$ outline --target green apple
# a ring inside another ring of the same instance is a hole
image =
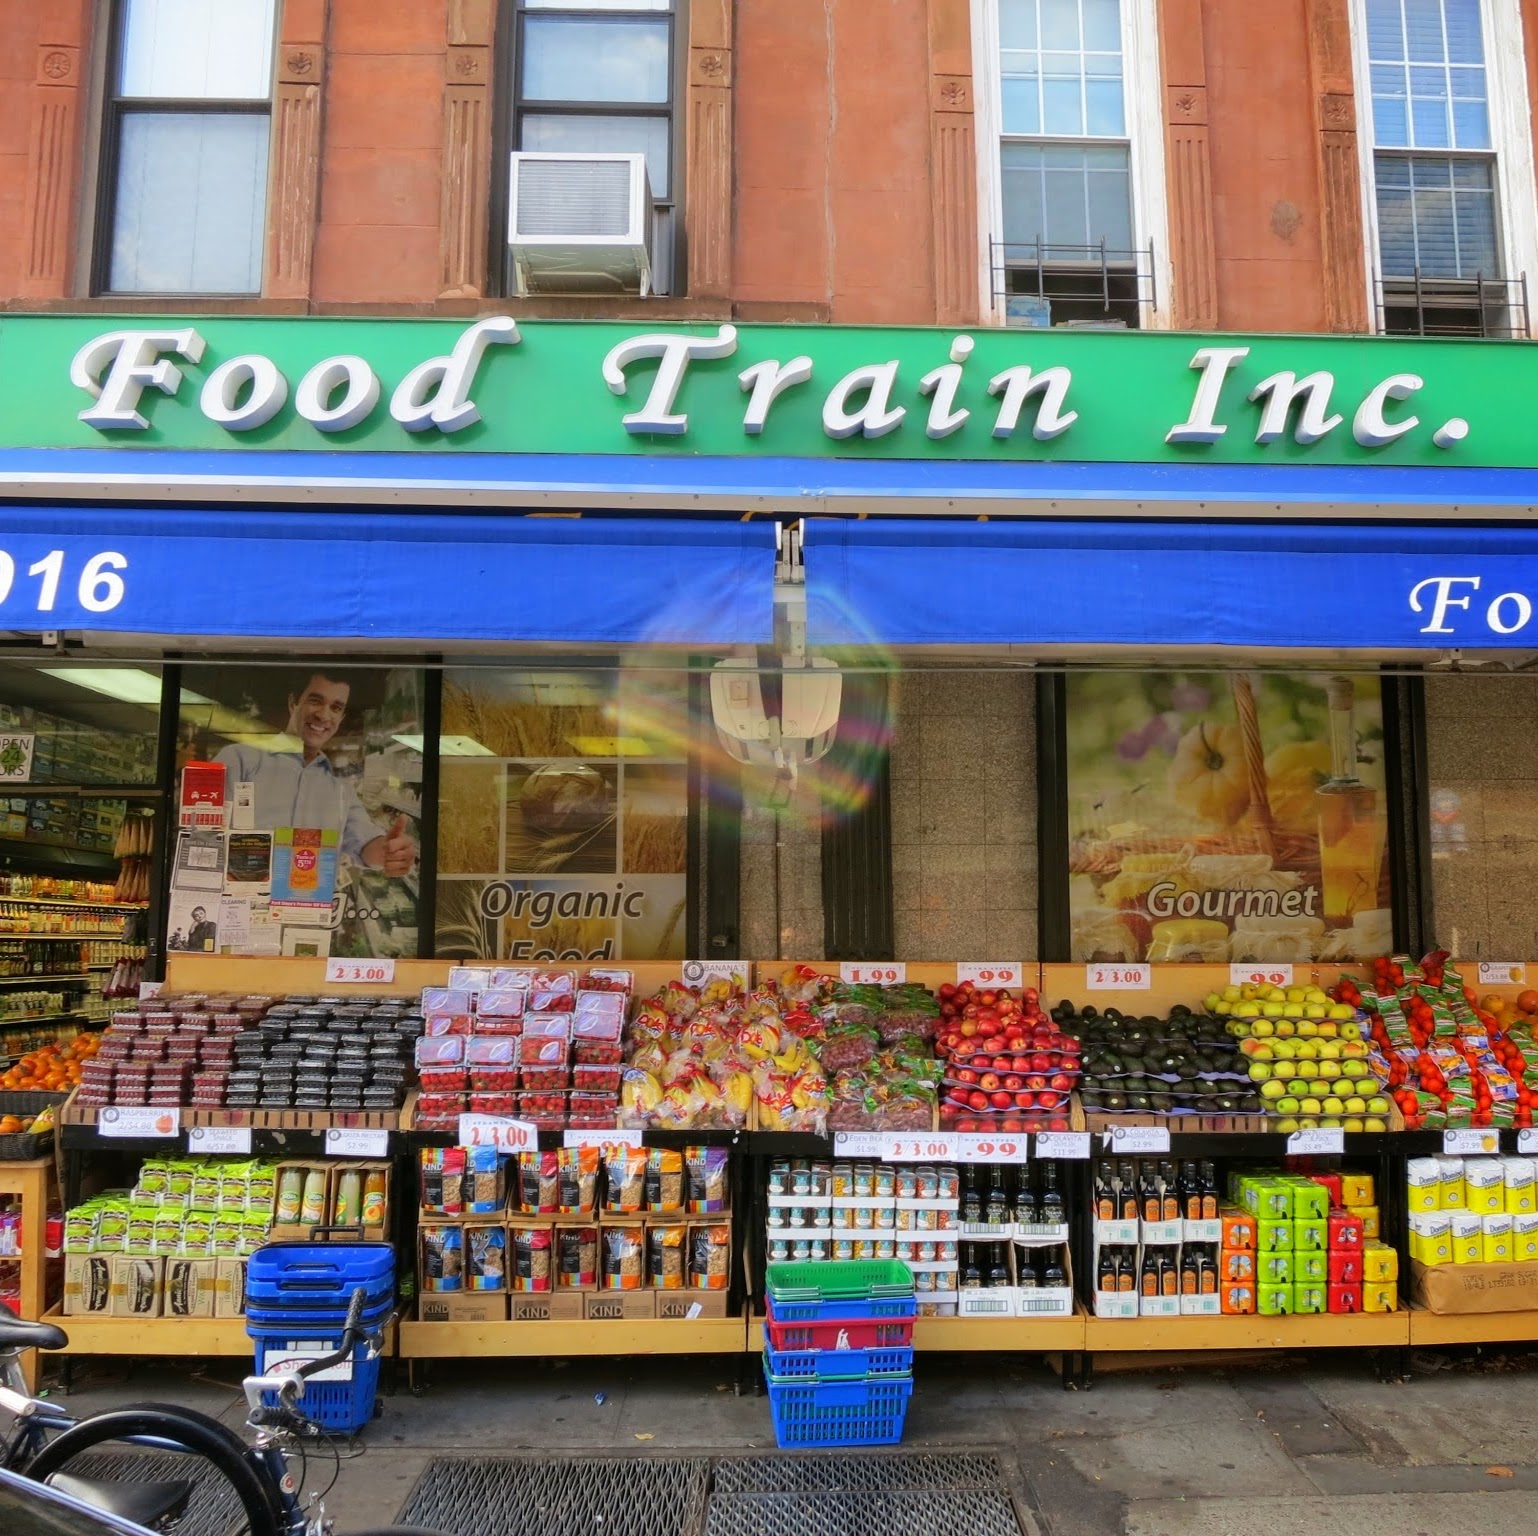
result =
[[[1253,1060],[1269,1061],[1275,1059],[1273,1045],[1267,1041],[1252,1041],[1248,1042],[1253,1048],[1246,1054]]]
[[[1387,1116],[1390,1111],[1390,1103],[1387,1097],[1382,1095],[1375,1095],[1367,1100],[1366,1113],[1376,1116]]]
[[[1343,1047],[1337,1040],[1325,1039],[1320,1042],[1319,1047],[1320,1058],[1326,1060],[1341,1060]]]
[[[1306,1001],[1306,989],[1294,986],[1285,989],[1285,1000],[1290,1003],[1301,1003]]]
[[[1297,1064],[1288,1060],[1278,1060],[1273,1062],[1271,1068],[1273,1075],[1277,1078],[1285,1080],[1293,1079],[1297,1074]]]
[[[1299,1016],[1297,1023],[1297,1030],[1299,1037],[1311,1038],[1317,1036],[1319,1031],[1317,1022],[1305,1016]]]
[[[1289,1134],[1301,1128],[1299,1122],[1296,1118],[1288,1117],[1278,1121],[1276,1129],[1283,1134]]]
[[[1319,1127],[1319,1118],[1305,1115],[1298,1121],[1298,1129],[1314,1129]]]
[[[1232,1010],[1233,1016],[1240,1018],[1254,1019],[1260,1016],[1261,1008],[1259,1004],[1249,1000],[1245,1000],[1234,1004]]]
[[[1370,1075],[1369,1065],[1364,1061],[1356,1059],[1348,1059],[1341,1062],[1341,1071],[1344,1076],[1359,1079]]]
[[[1340,1024],[1340,1035],[1343,1040],[1354,1042],[1360,1042],[1362,1038],[1360,1026],[1353,1021],[1348,1021]]]
[[[1365,1115],[1368,1111],[1367,1101],[1359,1095],[1352,1095],[1345,1100],[1345,1111],[1348,1115],[1357,1116]]]
[[[1365,1127],[1362,1119],[1354,1116],[1347,1118],[1344,1122],[1343,1129],[1348,1132],[1355,1133],[1363,1131]]]
[[[1262,1081],[1259,1090],[1260,1096],[1267,1099],[1278,1099],[1285,1096],[1287,1092],[1287,1085],[1282,1081],[1270,1077]]]
[[[1262,1016],[1273,1019],[1280,1019],[1284,1017],[1286,1012],[1285,1005],[1280,1003],[1267,1002],[1261,1005],[1261,1012]]]
[[[1256,1017],[1251,1025],[1251,1034],[1256,1037],[1271,1037],[1274,1033],[1274,1025],[1272,1021]]]
[[[1320,1066],[1318,1062],[1309,1058],[1302,1058],[1295,1063],[1298,1077],[1310,1080],[1316,1080],[1320,1074]]]
[[[1223,999],[1232,1002],[1241,1001],[1242,993],[1240,985],[1228,985],[1223,990],[1221,995]]]
[[[1283,1018],[1273,1021],[1277,1034],[1290,1037],[1296,1035],[1296,1024],[1293,1020]]]
[[[1282,1060],[1295,1060],[1298,1054],[1296,1042],[1285,1039],[1277,1039],[1272,1046],[1275,1059]]]
[[[1231,1014],[1232,1006],[1227,1000],[1219,998],[1214,1001],[1207,1011],[1215,1016],[1227,1016]]]
[[[1337,1096],[1331,1095],[1321,1100],[1321,1109],[1324,1114],[1331,1116],[1340,1116],[1346,1112],[1346,1107],[1343,1101]]]
[[[1253,1061],[1248,1068],[1248,1076],[1251,1081],[1262,1082],[1272,1078],[1273,1072],[1272,1064],[1262,1061]]]
[[[1277,1113],[1287,1115],[1297,1115],[1300,1111],[1300,1102],[1298,1098],[1289,1094],[1276,1101],[1273,1107]]]
[[[1305,1008],[1305,1017],[1311,1020],[1323,1020],[1327,1018],[1327,1006],[1316,1003],[1308,1003]]]
[[[1320,1053],[1318,1044],[1314,1041],[1309,1039],[1300,1039],[1295,1046],[1297,1059],[1314,1061],[1319,1059]]]
[[[1388,1127],[1385,1119],[1376,1116],[1367,1118],[1364,1122],[1364,1131],[1382,1133],[1387,1131]]]
[[[1335,1004],[1330,1007],[1327,1017],[1339,1021],[1355,1020],[1355,1010],[1350,1004]]]
[[[1323,1106],[1317,1097],[1309,1096],[1301,1099],[1300,1110],[1304,1116],[1317,1116],[1323,1113]]]

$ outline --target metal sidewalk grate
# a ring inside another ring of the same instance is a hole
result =
[[[984,1453],[850,1452],[676,1458],[646,1456],[442,1458],[431,1461],[396,1518],[463,1536],[522,1536],[534,1528],[543,1536],[1022,1536],[1006,1471],[996,1456]]]
[[[194,1486],[185,1513],[176,1526],[177,1536],[224,1536],[234,1528],[245,1529],[245,1514],[229,1483],[200,1457],[171,1452],[126,1450],[122,1451],[91,1451],[70,1460],[67,1470],[70,1474],[107,1481],[132,1482],[189,1480]]]
[[[695,1536],[702,1529],[710,1472],[709,1459],[636,1457],[565,1458],[439,1458],[431,1462],[404,1505],[397,1520],[470,1536],[522,1536],[537,1530],[540,1536]]]

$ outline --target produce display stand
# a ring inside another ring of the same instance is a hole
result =
[[[50,1158],[0,1162],[0,1196],[17,1196],[21,1205],[20,1314],[25,1319],[36,1320],[42,1317],[45,1303],[46,1267],[46,1210],[55,1167]],[[39,1377],[38,1351],[30,1350],[23,1353],[22,1362],[29,1390],[36,1391]]]
[[[1089,1384],[1097,1358],[1194,1359],[1213,1352],[1366,1348],[1403,1372],[1410,1347],[1538,1340],[1538,1311],[1443,1316],[1418,1308],[1410,1296],[1405,1160],[1444,1151],[1441,1131],[1405,1131],[1395,1114],[1386,1131],[1343,1133],[1344,1155],[1320,1160],[1374,1173],[1384,1236],[1400,1253],[1403,1309],[1388,1314],[1096,1318],[1090,1232],[1090,1161],[1063,1161],[1059,1176],[1068,1207],[1077,1309],[1068,1317],[920,1317],[913,1340],[919,1351],[1038,1354],[1060,1364],[1066,1385]],[[733,1237],[737,1252],[727,1317],[697,1319],[420,1321],[408,1314],[398,1327],[395,1347],[416,1378],[432,1361],[459,1358],[703,1355],[738,1357],[741,1386],[755,1379],[764,1340],[762,1295],[769,1163],[778,1158],[833,1159],[835,1136],[761,1130],[752,1119],[743,1130],[646,1130],[642,1144],[674,1148],[702,1142],[730,1147]],[[327,983],[324,959],[173,956],[166,990],[379,996],[408,995],[446,982],[450,961],[397,961],[390,984]],[[1072,1128],[1091,1128],[1091,1158],[1116,1149],[1114,1129],[1160,1123],[1169,1129],[1169,1158],[1275,1165],[1288,1155],[1288,1137],[1261,1116],[1084,1115],[1075,1098]],[[1017,983],[1036,987],[1047,1010],[1064,1000],[1163,1017],[1175,1003],[1196,1009],[1204,996],[1231,984],[1228,965],[1155,965],[1148,989],[1089,988],[1086,966],[1031,963]],[[63,1318],[75,1354],[245,1355],[250,1348],[241,1319],[157,1320]],[[403,1253],[414,1251],[416,1154],[422,1146],[452,1144],[453,1134],[415,1131],[409,1103],[388,1134],[397,1190],[395,1238]],[[186,1133],[171,1141],[111,1141],[65,1114],[59,1135],[68,1192],[85,1157],[108,1150],[139,1155],[184,1150]],[[322,1151],[325,1123],[253,1125],[253,1153],[310,1156]],[[902,978],[934,989],[959,977],[956,964],[911,963]],[[639,998],[681,974],[678,964],[632,964]],[[1361,966],[1295,966],[1295,984],[1333,985],[1342,974],[1361,976]],[[761,984],[797,963],[775,960],[743,968]],[[1496,1136],[1500,1152],[1517,1152],[1517,1133],[1507,1128]],[[559,1147],[562,1132],[540,1132],[540,1147]],[[1513,999],[1522,986],[1481,988]],[[838,964],[815,962],[818,974],[839,975]]]

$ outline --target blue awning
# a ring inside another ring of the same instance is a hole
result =
[[[0,506],[0,631],[56,630],[297,639],[487,640],[519,642],[737,644],[771,639],[775,532],[772,524],[635,517],[593,518],[359,510],[251,511],[238,507]]]
[[[809,520],[804,541],[810,642],[818,644],[1057,644],[1363,648],[1529,647],[1538,642],[1538,527],[1460,528],[1428,525],[966,520]]]

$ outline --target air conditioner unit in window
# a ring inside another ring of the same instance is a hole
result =
[[[650,250],[653,210],[644,156],[637,154],[519,152],[511,155],[509,243],[518,294],[648,294],[651,286]]]

